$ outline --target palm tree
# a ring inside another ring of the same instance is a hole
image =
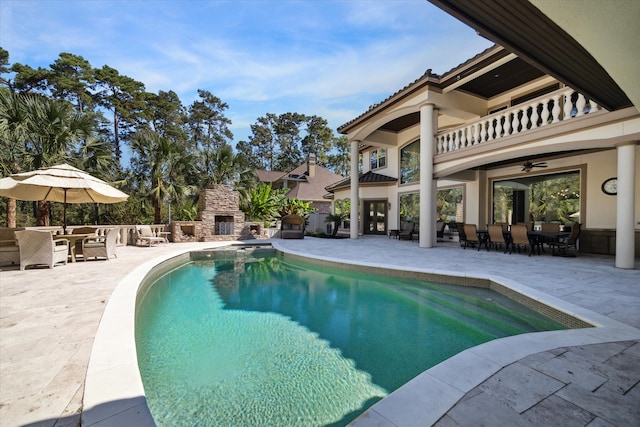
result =
[[[163,137],[158,133],[149,129],[144,129],[137,132],[132,140],[132,149],[135,155],[131,162],[138,166],[137,175],[138,179],[151,197],[154,213],[154,222],[158,224],[162,222],[161,215],[161,205],[164,200],[172,201],[181,201],[184,197],[196,193],[196,187],[185,184],[184,177],[190,175],[194,162],[192,156],[188,155],[180,145],[173,143],[170,139]]]
[[[26,131],[26,114],[22,98],[16,94],[8,91],[0,91],[0,168],[3,176],[21,171],[20,158],[19,154],[20,142],[25,139]],[[7,199],[7,227],[16,228],[16,199]]]
[[[23,170],[32,170],[68,161],[74,144],[91,137],[94,131],[94,122],[89,116],[75,113],[72,106],[66,102],[52,100],[34,95],[9,94],[4,93],[0,100],[2,105],[0,116],[0,133],[2,139],[9,144],[3,144],[2,158],[7,160],[3,161],[3,170],[7,169],[16,172]],[[36,225],[49,225],[49,217],[50,207],[49,202],[39,200]],[[7,222],[15,224],[15,208],[13,214],[13,219],[8,218]],[[11,215],[10,209],[7,216]]]

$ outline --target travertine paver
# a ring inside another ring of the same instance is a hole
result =
[[[77,425],[82,407],[83,385],[93,340],[105,307],[116,285],[131,270],[154,257],[217,245],[210,244],[172,244],[150,248],[134,247],[118,247],[118,258],[110,261],[81,262],[48,269],[20,271],[15,268],[0,267],[0,425],[9,427],[27,425],[58,426]],[[402,269],[423,268],[463,274],[487,274],[511,278],[527,286],[635,327],[640,327],[640,272],[614,269],[612,257],[581,257],[569,259],[547,256],[506,255],[495,251],[462,250],[456,243],[442,244],[430,250],[420,249],[417,243],[390,239],[365,237],[357,240],[310,239],[277,241],[296,251],[315,257],[336,257],[345,262],[365,262],[371,265],[392,265]],[[509,406],[509,400],[494,399],[488,389],[477,388],[470,393],[441,420],[438,425],[483,425],[540,425],[539,420],[576,420],[578,424],[592,417],[591,425],[640,425],[637,410],[640,401],[637,370],[640,347],[637,343],[612,343],[599,346],[569,347],[522,359],[515,379],[524,381],[523,372],[550,377],[524,401],[511,396],[511,401],[522,413]],[[582,381],[590,385],[599,376],[610,376],[595,392],[580,387],[578,380],[555,391],[556,382],[564,384],[568,377],[554,378],[549,373],[562,368],[560,355],[573,367],[579,357],[594,362],[593,368],[580,362],[578,373],[588,374]],[[530,402],[544,392],[552,393],[532,406]],[[618,417],[612,417],[607,408],[615,408]],[[474,408],[464,406],[464,402],[477,403]],[[536,363],[545,369],[536,370]],[[420,396],[428,402],[430,396]]]
[[[563,348],[530,356],[502,369],[496,374],[466,394],[435,426],[441,427],[456,426],[462,427],[499,425],[530,426],[550,425],[567,426],[640,426],[640,359],[637,355],[640,341],[620,342]]]

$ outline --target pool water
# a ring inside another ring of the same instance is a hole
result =
[[[248,254],[186,264],[167,273],[147,289],[138,306],[136,321],[136,340],[139,365],[149,406],[158,426],[305,426],[346,425],[373,404],[423,371],[467,348],[501,337],[536,331],[564,329],[561,325],[494,292],[484,289],[443,285],[321,267],[272,255]]]

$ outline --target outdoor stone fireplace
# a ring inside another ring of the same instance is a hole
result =
[[[239,193],[233,190],[232,186],[219,184],[210,187],[201,191],[199,195],[199,221],[175,221],[171,223],[172,242],[197,241],[216,241],[233,240],[250,237],[242,235],[246,228],[244,214],[239,208]]]

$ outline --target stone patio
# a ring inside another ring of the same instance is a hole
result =
[[[469,250],[464,250],[454,243],[444,243],[433,249],[419,249],[417,242],[365,237],[357,240],[339,239],[273,240],[281,250],[314,257],[392,268],[495,277],[544,296],[558,304],[575,305],[582,316],[591,313],[608,328],[590,328],[612,334],[590,333],[590,344],[578,343],[570,330],[540,339],[533,334],[529,338],[536,346],[511,348],[510,341],[500,341],[465,352],[445,362],[455,366],[438,366],[412,381],[421,386],[416,394],[392,396],[374,405],[370,414],[355,421],[354,425],[398,426],[413,425],[461,426],[496,425],[554,425],[640,425],[640,330],[640,281],[640,271],[614,269],[612,257],[583,256],[567,258]],[[190,250],[225,245],[229,242],[162,244],[157,247],[118,247],[118,258],[110,261],[80,262],[54,268],[20,271],[15,267],[0,267],[0,417],[2,426],[78,426],[83,411],[93,411],[83,407],[85,377],[94,340],[104,310],[114,290],[132,270],[155,259],[164,259]],[[418,415],[413,417],[402,407],[416,408],[422,402],[429,406],[442,392],[428,385],[448,377],[465,382],[466,386],[448,387],[455,403],[439,410],[444,414],[431,421]],[[485,378],[484,368],[475,359],[480,354],[494,373]],[[125,425],[106,417],[99,425]],[[403,418],[393,419],[393,410],[405,413]]]

